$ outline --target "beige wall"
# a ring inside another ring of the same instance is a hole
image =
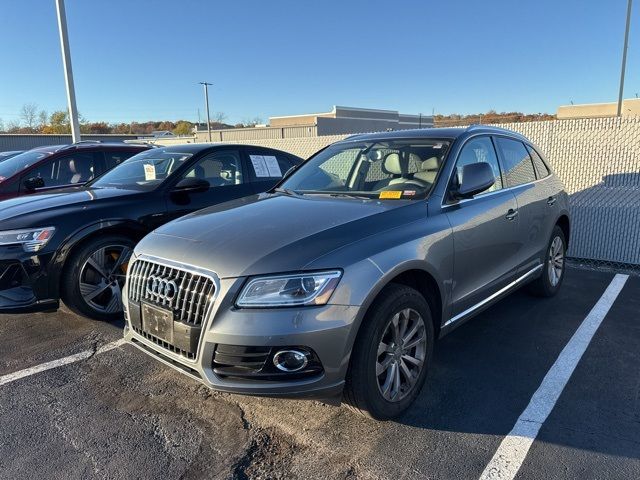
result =
[[[567,105],[558,107],[557,114],[558,119],[598,117],[614,116],[617,115],[617,103],[593,103],[595,104]],[[622,111],[622,116],[640,116],[640,98],[623,100]]]

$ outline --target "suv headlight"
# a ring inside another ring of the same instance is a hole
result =
[[[318,305],[326,304],[336,287],[343,272],[336,270],[331,271],[315,272],[286,275],[262,276],[251,279],[244,287],[238,297],[236,303],[238,307],[272,307]]]
[[[37,228],[17,230],[0,231],[0,245],[22,245],[25,252],[34,252],[38,251],[45,246],[52,237],[55,231],[55,227],[44,227],[42,228]]]

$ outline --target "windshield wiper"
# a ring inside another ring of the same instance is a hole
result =
[[[335,197],[346,197],[358,199],[364,199],[369,200],[375,198],[370,196],[353,193],[337,193],[333,192],[331,193],[327,193],[328,196]]]
[[[280,187],[278,187],[273,190],[276,192],[283,193],[294,196],[300,196],[304,195],[303,193],[293,190],[286,188]]]

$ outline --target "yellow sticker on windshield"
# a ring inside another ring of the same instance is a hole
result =
[[[402,191],[384,191],[379,193],[379,199],[400,199],[402,195]]]

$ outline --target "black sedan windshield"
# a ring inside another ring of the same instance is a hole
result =
[[[113,187],[127,189],[152,190],[166,179],[182,165],[193,154],[159,149],[152,149],[135,155],[98,178],[88,185],[96,188]]]
[[[409,139],[372,142],[347,142],[336,144],[324,150],[306,162],[281,185],[281,189],[306,194],[324,194],[386,199],[412,199],[423,198],[431,190],[450,144],[448,140],[428,139]]]

